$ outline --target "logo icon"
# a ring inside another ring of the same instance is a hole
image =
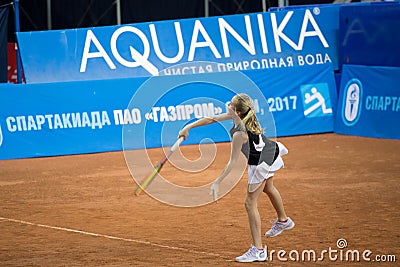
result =
[[[343,99],[342,118],[343,122],[348,126],[352,126],[352,125],[356,124],[360,116],[361,110],[362,88],[361,82],[357,79],[352,79],[346,84],[343,95]]]
[[[265,146],[265,144],[260,134],[259,136],[259,142],[257,145],[253,140],[253,144],[256,150],[256,151],[261,152]]]
[[[327,83],[319,83],[317,84],[312,84],[302,85],[300,89],[302,94],[303,103],[304,109],[304,116],[309,117],[332,116],[333,111],[332,110],[330,99],[329,88]]]

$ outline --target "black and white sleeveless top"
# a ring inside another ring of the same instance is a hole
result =
[[[270,167],[277,158],[279,154],[279,148],[276,142],[270,140],[263,134],[257,135],[246,129],[242,122],[234,126],[230,131],[231,138],[233,134],[239,131],[247,133],[248,137],[248,141],[242,145],[241,151],[246,156],[249,165],[258,165],[265,161]]]

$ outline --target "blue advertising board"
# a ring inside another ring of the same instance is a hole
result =
[[[319,65],[333,65],[337,70],[337,37],[338,33],[337,14],[327,9],[294,10],[191,19],[186,19],[90,28],[35,32],[18,32],[17,36],[27,83],[38,83],[89,80],[126,78],[161,75],[198,74],[209,72],[222,72],[234,70],[281,69],[285,70],[296,67]],[[218,65],[198,65],[199,61],[214,62]],[[195,63],[190,66],[184,63]]]
[[[258,118],[269,137],[316,133],[333,131],[333,116],[336,103],[336,90],[332,67],[320,65],[308,67],[294,67],[283,73],[277,69],[199,74],[176,76],[157,76],[149,78],[142,77],[126,79],[16,85],[0,85],[0,159],[35,157],[99,152],[158,147],[172,145],[184,124],[199,118],[226,112],[226,104],[236,93],[246,93],[253,97]],[[213,142],[230,141],[229,131],[233,122],[227,121],[223,123],[194,129],[187,140],[183,144],[196,144],[210,138]]]
[[[344,65],[343,69],[340,92],[335,123],[335,133],[381,138],[400,139],[399,123],[400,121],[400,92],[399,88],[400,80],[400,68],[388,67],[380,67],[349,65]]]
[[[372,2],[374,1],[368,2],[361,2],[331,3],[318,4],[318,3],[313,4],[299,5],[291,5],[279,7],[271,7],[270,6],[269,11],[273,11],[292,10],[308,8],[307,9],[318,7],[316,8],[331,8],[339,10],[341,6],[360,6],[375,5],[388,4],[392,4],[400,1],[398,0],[387,0],[385,1],[380,1]]]
[[[398,15],[400,7],[399,1],[366,2],[357,2],[347,3],[298,5],[279,7],[271,7],[269,11],[283,11],[309,9],[315,13],[319,11],[324,14],[330,14],[331,19],[330,28],[337,31],[337,42],[338,56],[337,65],[335,65],[335,70],[341,70],[343,64],[382,66],[399,66],[400,59],[399,45],[400,45],[398,32],[400,20]]]
[[[400,4],[398,3],[373,4],[369,5],[343,5],[340,9],[340,20],[339,51],[339,65],[347,64],[356,65],[383,66],[400,67],[400,36],[399,32],[400,26]]]

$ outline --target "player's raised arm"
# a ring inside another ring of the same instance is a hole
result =
[[[182,136],[185,140],[189,134],[189,130],[193,128],[208,125],[217,122],[226,120],[231,119],[232,119],[232,116],[230,114],[226,113],[218,115],[217,115],[210,117],[205,117],[195,121],[185,126],[179,133],[178,138]]]

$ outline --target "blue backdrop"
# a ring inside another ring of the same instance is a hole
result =
[[[0,83],[4,83],[8,81],[8,45],[7,41],[8,31],[8,21],[9,5],[4,6],[0,7]]]
[[[400,36],[399,32],[400,26],[400,3],[388,3],[381,4],[378,3],[369,5],[343,5],[340,9],[340,24],[339,47],[339,65],[345,64],[360,65],[400,67]]]
[[[149,79],[143,78],[22,85],[0,85],[0,159],[61,155],[87,153],[170,145],[176,140],[177,133],[187,122],[202,117],[225,112],[225,104],[238,92],[246,92],[255,100],[257,115],[270,137],[327,132],[333,132],[333,115],[336,104],[336,91],[332,66],[295,67],[282,72],[277,69],[260,70],[241,73],[235,72],[213,73],[177,76],[159,76]],[[199,143],[207,137],[216,142],[229,141],[230,122],[192,130],[190,139],[183,144]]]

